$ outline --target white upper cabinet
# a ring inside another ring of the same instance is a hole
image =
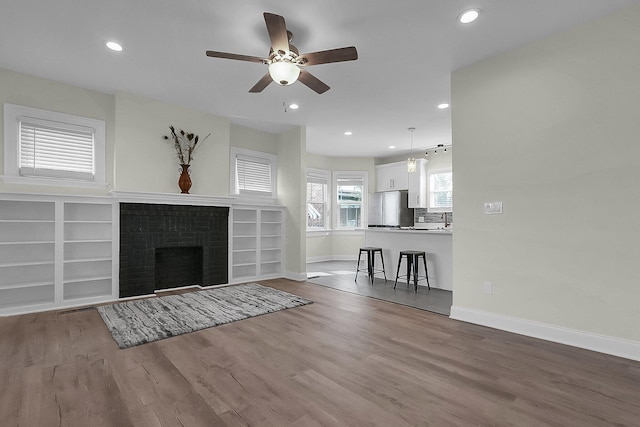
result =
[[[390,191],[405,190],[409,190],[409,180],[406,161],[386,164],[376,166],[376,192]]]
[[[408,173],[408,208],[428,208],[428,187],[426,166],[427,162],[425,159],[416,159],[416,172]]]

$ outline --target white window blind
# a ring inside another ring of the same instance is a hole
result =
[[[271,162],[267,159],[259,158],[238,154],[236,156],[236,188],[239,194],[245,194],[272,195],[272,171]]]
[[[39,176],[93,181],[95,174],[94,143],[95,129],[76,125],[55,122],[28,117],[19,117],[19,173],[23,176]]]

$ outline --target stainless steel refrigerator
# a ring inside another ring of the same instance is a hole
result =
[[[368,227],[408,227],[414,225],[414,209],[408,207],[408,191],[390,191],[388,192],[381,192],[370,194],[369,203]]]

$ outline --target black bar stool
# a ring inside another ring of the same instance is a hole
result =
[[[375,247],[362,247],[359,251],[358,261],[355,279],[357,282],[357,276],[359,271],[365,271],[365,268],[360,267],[362,252],[366,253],[367,259],[367,265],[366,270],[372,285],[374,281],[374,274],[382,272],[384,275],[385,284],[387,280],[382,249],[383,248]],[[376,252],[380,254],[382,265],[382,269],[376,270],[375,267],[375,256]]]
[[[430,288],[426,258],[426,254],[424,251],[404,250],[399,253],[398,265],[394,287],[394,289],[396,288],[398,279],[406,277],[407,285],[409,285],[411,275],[413,272],[413,278],[415,291],[417,294],[418,284],[419,280],[426,279],[429,290]],[[419,277],[419,270],[418,265],[420,257],[422,257],[425,270],[425,276],[421,279]],[[401,264],[403,258],[406,258],[407,262],[407,275],[399,275]]]

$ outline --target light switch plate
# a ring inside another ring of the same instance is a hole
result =
[[[484,208],[485,214],[489,215],[494,214],[502,214],[503,212],[503,205],[502,201],[497,201],[495,202],[485,202],[484,204]]]

